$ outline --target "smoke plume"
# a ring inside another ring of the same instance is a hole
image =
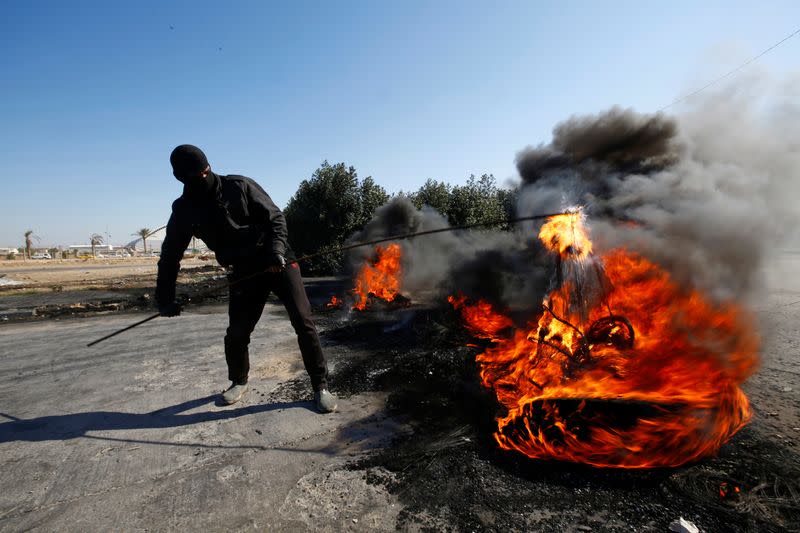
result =
[[[517,216],[556,212],[579,205],[584,207],[596,248],[599,252],[622,246],[660,264],[685,287],[700,288],[719,301],[748,298],[760,292],[763,262],[785,242],[800,220],[797,199],[800,192],[800,134],[800,79],[770,87],[761,78],[745,80],[696,101],[688,111],[674,117],[663,114],[643,114],[617,107],[594,115],[572,117],[554,127],[551,143],[522,149],[516,160],[521,180]],[[490,231],[445,233],[403,241],[404,291],[437,296],[459,292],[516,310],[535,309],[552,283],[553,259],[543,251],[536,238],[538,225],[527,224],[515,232]],[[371,222],[353,240],[365,240],[447,226],[446,218],[429,208],[418,210],[406,199],[399,198],[380,208]],[[360,265],[373,252],[362,248],[350,255],[353,265]]]
[[[659,263],[683,284],[703,289],[719,300],[748,298],[760,292],[763,262],[789,238],[800,218],[797,202],[800,155],[796,139],[799,109],[785,89],[764,103],[763,99],[752,100],[759,83],[751,81],[701,100],[688,112],[674,119],[661,114],[645,115],[617,108],[593,116],[572,118],[556,126],[550,145],[524,149],[517,157],[517,164],[524,186],[520,199],[521,214],[560,209],[569,205],[584,205],[589,217],[593,238],[601,250],[624,246]]]
[[[431,296],[438,299],[440,290],[450,285],[454,268],[484,253],[488,253],[504,246],[520,248],[514,244],[518,237],[513,234],[495,231],[460,231],[439,233],[419,238],[399,241],[402,247],[403,293],[412,294],[417,298]],[[378,239],[390,236],[431,230],[449,227],[447,219],[438,212],[426,206],[418,210],[407,197],[397,197],[378,209],[373,218],[362,230],[350,238],[349,242],[360,242]],[[374,250],[366,247],[354,249],[349,256],[349,267],[356,271],[364,262],[373,258]]]

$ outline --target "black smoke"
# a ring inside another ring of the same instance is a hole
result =
[[[695,101],[692,107],[677,116],[641,113],[616,107],[594,115],[574,116],[555,126],[551,142],[521,150],[515,159],[521,180],[517,216],[557,212],[579,206],[585,211],[596,252],[623,246],[658,263],[685,287],[701,289],[719,301],[750,298],[763,292],[763,266],[800,223],[798,205],[800,157],[799,83],[785,85],[754,103],[751,99],[762,79],[749,79]],[[495,230],[452,232],[403,241],[404,288],[416,299],[439,300],[456,291],[515,310],[536,309],[554,282],[552,257],[544,251],[536,238],[540,223],[526,223],[511,232]],[[407,199],[399,197],[377,211],[373,220],[351,240],[358,241],[448,226],[445,218],[428,207],[418,211]],[[370,249],[360,249],[351,254],[352,265],[359,265],[374,252]]]

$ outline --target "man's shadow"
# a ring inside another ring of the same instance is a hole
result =
[[[20,419],[4,413],[0,415],[10,420],[0,424],[0,443],[20,441],[35,442],[55,440],[68,440],[82,437],[97,438],[86,433],[94,431],[171,428],[206,422],[231,419],[246,415],[272,411],[280,409],[301,408],[313,410],[311,401],[284,402],[258,405],[251,405],[226,410],[206,411],[189,414],[181,413],[214,402],[220,406],[219,395],[211,395],[147,413],[130,413],[107,411],[99,411],[59,415],[45,416],[29,419]],[[135,439],[116,439],[104,437],[102,439],[136,442]]]

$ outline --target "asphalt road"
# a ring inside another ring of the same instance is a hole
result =
[[[84,344],[148,315],[144,313],[0,325],[0,506],[0,531],[204,530],[329,531],[394,530],[404,504],[380,483],[368,483],[364,470],[346,468],[347,462],[388,445],[393,437],[409,429],[384,414],[385,397],[373,392],[340,400],[340,412],[322,416],[312,411],[311,392],[289,323],[281,306],[270,303],[252,338],[251,392],[241,404],[224,408],[216,403],[217,394],[227,385],[222,340],[226,324],[225,307],[197,307],[174,319],[159,319],[89,349]],[[762,366],[745,387],[755,411],[754,430],[782,446],[795,462],[800,446],[800,276],[800,254],[785,254],[769,264],[768,287],[753,304],[763,333]],[[569,502],[535,501],[543,526],[558,519]],[[390,482],[392,474],[383,470],[374,474]],[[511,512],[500,505],[497,514]],[[335,375],[336,355],[330,359]]]
[[[384,489],[366,483],[362,473],[340,468],[347,460],[387,443],[396,426],[380,412],[385,400],[375,393],[342,399],[339,412],[320,416],[312,409],[312,395],[292,331],[282,307],[270,303],[252,339],[251,391],[241,404],[221,407],[215,400],[227,384],[222,342],[226,320],[224,307],[202,308],[173,319],[160,319],[91,349],[85,343],[138,319],[139,314],[10,325],[0,328],[0,449],[0,531],[204,530],[208,531],[253,529],[270,531],[392,529],[399,507]]]

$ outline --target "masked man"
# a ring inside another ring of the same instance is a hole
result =
[[[183,194],[173,204],[158,264],[156,300],[161,316],[177,316],[182,308],[175,300],[175,286],[181,259],[193,236],[202,239],[215,254],[219,263],[230,268],[229,324],[224,341],[228,375],[232,383],[222,396],[223,403],[232,404],[240,400],[247,390],[250,336],[260,318],[268,296],[272,292],[283,302],[296,333],[305,368],[311,379],[318,411],[326,413],[336,410],[336,399],[327,389],[327,365],[311,314],[311,309],[297,264],[287,242],[288,233],[284,216],[263,189],[251,178],[235,175],[221,176],[212,171],[205,155],[199,148],[191,145],[182,145],[175,148],[170,157],[174,176],[184,184]]]

